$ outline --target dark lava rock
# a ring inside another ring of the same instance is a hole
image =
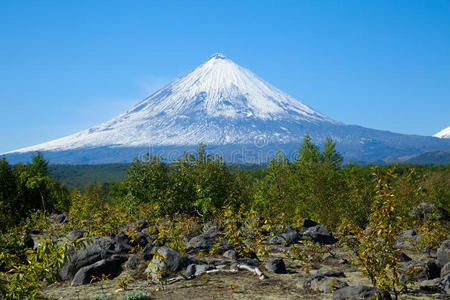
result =
[[[440,290],[440,283],[441,279],[440,278],[436,278],[434,279],[421,281],[419,286],[421,290],[423,290],[429,292],[439,292]]]
[[[309,285],[311,289],[324,293],[330,293],[334,291],[335,290],[343,288],[348,286],[348,284],[347,283],[334,278],[322,277],[319,276],[309,281]]]
[[[75,286],[77,285],[81,285],[90,283],[93,277],[99,277],[103,274],[108,275],[110,279],[116,277],[120,272],[120,267],[123,262],[127,260],[127,258],[123,256],[115,255],[113,257],[101,260],[95,263],[81,268],[75,275],[72,281],[71,285]]]
[[[50,222],[58,224],[66,223],[68,220],[68,219],[67,215],[63,214],[55,214],[51,216],[50,217]]]
[[[189,277],[194,276],[198,276],[207,271],[210,270],[216,269],[216,266],[207,264],[203,264],[199,265],[197,264],[191,264],[187,267],[186,271],[185,276],[189,278]]]
[[[157,252],[152,259],[151,264],[149,268],[147,268],[146,272],[151,272],[152,278],[157,279],[164,271],[177,272],[185,268],[190,264],[195,263],[195,260],[185,256],[181,256],[178,251],[175,250],[166,246],[162,246]]]
[[[449,262],[442,267],[440,273],[440,277],[443,278],[448,275],[450,275],[450,262]]]
[[[286,269],[285,264],[282,258],[276,258],[271,260],[270,260],[266,263],[265,268],[270,272],[278,274],[284,274],[286,273]]]
[[[450,294],[450,275],[446,275],[445,277],[441,278],[440,283],[440,289],[442,293],[446,294]]]
[[[198,236],[191,238],[187,244],[186,251],[189,253],[197,253],[202,250],[205,251],[210,251],[212,247],[216,245],[217,242],[220,242],[220,247],[219,249],[221,253],[229,249],[231,247],[223,240],[223,234],[219,233],[220,228],[216,226],[212,226],[202,234]]]
[[[308,237],[313,241],[320,244],[333,244],[337,242],[337,240],[328,229],[326,229],[324,225],[319,225],[308,228],[303,234],[303,235],[307,237]]]
[[[360,299],[369,300],[393,300],[388,292],[382,291],[374,287],[364,286],[348,286],[343,288],[336,290],[333,294],[332,300],[362,300]]]
[[[396,239],[396,247],[414,249],[414,245],[413,244],[417,242],[420,238],[420,236],[416,230],[410,229],[404,231],[400,233],[399,238]]]
[[[409,212],[410,217],[421,219],[428,219],[432,217],[437,219],[438,220],[442,220],[445,216],[445,212],[441,209],[436,207],[434,204],[426,202],[421,202],[418,207],[414,208],[411,210]]]
[[[301,239],[301,235],[296,231],[298,230],[289,230],[289,231],[282,234],[281,233],[281,237],[285,240],[287,245],[290,245],[296,243]]]
[[[286,240],[282,237],[278,235],[276,235],[269,238],[269,244],[276,245],[281,245],[286,243]]]
[[[130,255],[128,259],[125,264],[125,269],[130,270],[134,270],[138,269],[140,262],[139,258],[135,255]]]
[[[64,264],[58,272],[59,277],[63,280],[69,280],[76,274],[78,270],[85,266],[91,265],[96,262],[107,258],[113,255],[114,253],[115,244],[114,240],[109,237],[95,237],[92,244],[86,246],[86,248],[75,251],[73,249],[69,249],[69,254],[71,255],[71,259]]]
[[[400,262],[407,262],[412,261],[412,257],[411,259],[409,256],[402,252],[399,257]]]
[[[238,252],[233,249],[231,249],[226,251],[223,254],[224,257],[231,259],[237,259],[238,257]]]
[[[439,266],[443,266],[447,264],[449,262],[450,256],[450,239],[445,241],[444,241],[437,250],[437,262]]]
[[[413,279],[417,281],[434,279],[440,276],[440,269],[437,264],[432,261],[428,260],[421,260],[417,261],[411,261],[404,264],[401,268],[405,274],[401,275],[400,279],[403,283],[409,279]],[[407,275],[406,274],[412,271],[412,273]]]

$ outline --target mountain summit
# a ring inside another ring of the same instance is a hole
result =
[[[186,75],[172,82],[128,110],[109,121],[69,136],[7,153],[8,158],[13,162],[27,159],[34,151],[43,151],[50,161],[56,163],[96,163],[130,161],[139,153],[164,149],[179,154],[193,146],[203,143],[215,149],[228,160],[250,162],[245,157],[245,151],[252,150],[253,154],[265,152],[264,157],[258,156],[257,161],[266,161],[278,149],[293,153],[300,145],[305,134],[309,134],[315,143],[322,143],[329,136],[337,143],[338,148],[347,160],[371,161],[382,159],[388,156],[403,156],[433,150],[443,150],[450,149],[450,140],[445,141],[437,138],[403,135],[351,125],[347,125],[332,119],[276,88],[245,68],[240,66],[222,54],[218,53]]]
[[[434,137],[443,138],[449,138],[450,140],[450,126],[440,131],[434,135]]]

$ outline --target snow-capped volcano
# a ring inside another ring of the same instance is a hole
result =
[[[247,69],[240,66],[222,54],[215,54],[207,61],[188,74],[174,81],[124,113],[102,124],[69,136],[34,146],[16,150],[18,152],[61,150],[112,145],[120,146],[169,145],[195,145],[201,143],[212,145],[229,144],[251,144],[256,137],[264,136],[268,141],[285,143],[299,140],[297,135],[292,137],[293,125],[303,122],[339,124],[337,122],[318,112],[266,82]],[[285,126],[277,125],[273,122],[283,122]]]
[[[43,151],[46,158],[55,163],[102,163],[131,161],[136,155],[148,152],[159,155],[168,155],[172,159],[202,142],[229,161],[254,162],[268,161],[278,149],[292,157],[301,143],[305,134],[309,134],[315,143],[320,144],[330,136],[337,144],[338,149],[347,160],[366,161],[380,160],[389,156],[398,157],[435,150],[450,150],[450,139],[397,134],[392,132],[370,129],[354,125],[347,125],[325,116],[266,82],[247,69],[240,66],[222,54],[215,54],[211,58],[188,74],[176,80],[120,115],[102,124],[69,136],[41,144],[6,153],[10,163],[26,160],[36,151]]]
[[[441,138],[446,138],[450,139],[450,126],[440,131],[434,135],[432,136],[436,137]]]

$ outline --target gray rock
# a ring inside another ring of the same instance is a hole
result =
[[[324,225],[319,225],[308,228],[303,234],[303,236],[309,237],[311,240],[317,243],[322,244],[333,244],[337,242],[337,240],[332,234],[329,230],[326,229]]]
[[[153,257],[155,252],[157,251],[158,247],[154,246],[150,243],[149,243],[143,248],[142,252],[143,258],[148,261],[149,259],[150,261]]]
[[[289,230],[289,231],[282,234],[281,233],[281,237],[285,240],[287,245],[290,245],[296,243],[301,239],[301,235],[295,230]]]
[[[179,252],[171,248],[164,246],[158,249],[157,253],[152,259],[149,268],[147,268],[146,272],[151,272],[152,279],[157,279],[161,276],[168,276],[167,271],[172,272],[177,272],[181,270],[194,262],[195,261],[187,257],[182,257]]]
[[[256,267],[260,265],[260,261],[256,258],[241,258],[237,260],[236,259],[236,263],[242,264],[246,264],[253,267]]]
[[[404,264],[400,269],[405,273],[401,275],[400,280],[405,283],[409,278],[417,281],[428,280],[436,278],[440,276],[440,268],[433,261],[427,260],[420,260],[418,261],[411,261]]]
[[[273,245],[282,245],[286,243],[286,241],[283,237],[276,235],[269,238],[269,243]]]
[[[123,232],[126,233],[131,231],[138,232],[142,231],[143,230],[148,227],[148,223],[144,220],[139,220],[131,224],[125,226],[120,229],[119,228],[119,232]]]
[[[115,250],[114,248],[115,253],[124,254],[128,253],[130,252],[132,248],[130,240],[130,237],[123,233],[120,233],[114,237],[115,243]]]
[[[220,228],[216,226],[211,226],[213,227],[208,228],[204,233],[198,236],[191,238],[187,244],[186,251],[189,253],[197,253],[200,251],[210,251],[218,242],[220,243],[219,252],[223,252],[231,248],[225,241],[222,234],[218,232]]]
[[[446,275],[445,277],[441,278],[440,283],[440,289],[442,293],[446,294],[450,294],[450,275]]]
[[[236,259],[238,258],[238,254],[237,251],[236,251],[232,249],[225,251],[223,254],[224,257],[235,260]]]
[[[309,272],[312,276],[319,277],[345,277],[345,276],[344,272],[340,271],[328,270],[321,269],[319,270],[310,270]]]
[[[276,258],[271,260],[270,260],[266,263],[265,268],[270,272],[278,274],[284,274],[286,273],[286,269],[285,264],[282,258]]]
[[[330,293],[334,291],[348,286],[348,284],[344,282],[334,278],[320,277],[316,277],[309,282],[310,286],[311,289],[324,293]]]
[[[441,279],[440,278],[436,278],[434,279],[421,281],[419,285],[420,289],[429,292],[439,292],[440,290],[440,283]]]
[[[130,255],[128,259],[125,264],[125,269],[130,270],[134,270],[138,269],[140,262],[139,258],[135,255]]]
[[[50,222],[58,224],[66,223],[68,220],[68,219],[67,215],[63,214],[55,214],[51,216],[50,217]]]
[[[87,232],[83,230],[77,230],[73,231],[67,234],[67,236],[66,236],[68,240],[80,239],[80,238],[84,237],[84,236]]]
[[[449,262],[450,256],[450,239],[445,241],[444,241],[437,250],[437,262],[439,266],[443,266],[447,264]]]
[[[120,267],[123,262],[127,260],[127,258],[123,256],[116,255],[110,258],[101,260],[91,265],[85,266],[78,270],[73,279],[71,285],[73,286],[86,284],[90,283],[93,277],[99,277],[103,274],[108,275],[110,279],[116,277],[120,272]]]
[[[414,218],[423,219],[427,219],[434,218],[438,220],[440,220],[445,216],[445,212],[441,209],[436,207],[433,203],[423,202],[418,205],[419,206],[409,211],[409,215]]]
[[[319,225],[319,224],[314,221],[311,220],[307,218],[303,218],[301,222],[301,227],[305,229],[313,227]]]
[[[441,268],[440,277],[443,278],[448,275],[450,275],[450,262],[449,262],[446,264]]]
[[[396,239],[396,247],[402,248],[413,249],[414,249],[414,245],[420,238],[420,236],[416,230],[410,229],[404,231],[400,233],[399,238]]]
[[[364,286],[349,286],[336,290],[333,294],[332,300],[362,300],[360,299],[369,300],[392,300],[392,299],[389,293],[385,291],[382,291],[374,287]]]
[[[399,257],[400,262],[407,262],[412,261],[412,260],[409,256],[402,252]]]
[[[75,251],[73,249],[69,249],[68,253],[72,258],[64,264],[58,272],[59,277],[63,280],[68,280],[72,278],[76,274],[78,270],[85,266],[90,265],[98,261],[108,258],[114,254],[115,242],[111,238],[107,237],[95,237],[92,244],[86,246],[86,248]]]
[[[189,278],[189,277],[194,276],[198,276],[206,272],[206,271],[216,269],[216,266],[207,264],[200,264],[202,265],[195,264],[191,264],[187,267],[185,276]]]

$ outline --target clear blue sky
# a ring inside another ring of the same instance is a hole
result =
[[[345,123],[409,134],[431,135],[450,125],[450,0],[416,1],[412,0],[400,1],[184,1],[35,1],[1,0],[0,8],[0,153],[62,137],[108,120],[144,98],[163,85],[191,70],[217,52],[221,52],[266,80],[317,110]]]

